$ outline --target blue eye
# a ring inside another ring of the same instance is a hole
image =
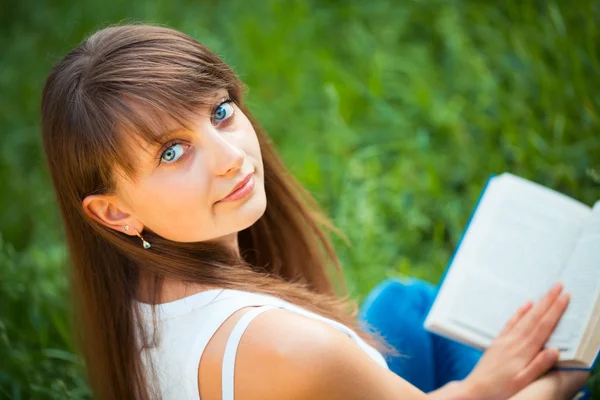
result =
[[[175,143],[169,147],[161,154],[160,161],[166,163],[172,163],[178,160],[184,153],[183,147],[181,143]]]
[[[223,102],[215,109],[214,114],[214,123],[217,124],[231,117],[234,111],[234,107],[230,104],[234,100],[228,99]]]

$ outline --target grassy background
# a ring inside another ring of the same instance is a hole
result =
[[[594,1],[441,1],[329,0],[208,2],[169,0],[143,2],[40,0],[4,0],[0,17],[0,117],[2,139],[0,169],[0,398],[86,398],[90,395],[81,374],[82,361],[72,353],[69,335],[65,248],[40,145],[38,118],[40,91],[50,66],[94,29],[123,20],[141,20],[167,24],[199,39],[229,62],[249,86],[249,105],[275,140],[288,167],[301,179],[353,242],[351,249],[336,241],[352,291],[359,298],[384,277],[406,274],[437,282],[459,238],[488,174],[509,171],[559,190],[590,204],[600,197],[600,141],[598,135],[600,108],[600,5]],[[600,379],[592,379],[596,399],[600,399]]]

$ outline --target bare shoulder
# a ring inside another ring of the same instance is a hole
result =
[[[241,339],[235,361],[235,400],[308,399],[393,399],[406,388],[406,399],[421,399],[420,392],[388,370],[376,364],[351,338],[325,323],[284,309],[271,309],[257,316],[248,327]],[[230,333],[240,318],[253,308],[247,307],[233,314],[218,330],[209,343],[199,363],[198,375],[201,399],[206,400],[221,400],[221,378],[223,354]]]

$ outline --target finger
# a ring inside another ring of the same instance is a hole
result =
[[[499,336],[506,334],[512,329],[533,306],[533,301],[529,301],[521,306],[509,320],[505,325],[503,329],[500,333]]]
[[[542,346],[548,339],[556,327],[567,308],[570,298],[569,294],[565,292],[558,298],[542,318],[535,331],[534,338],[534,343],[537,345]]]
[[[532,332],[542,317],[556,300],[560,294],[563,287],[561,283],[557,283],[533,306],[532,310],[523,317],[520,322],[515,328],[522,332],[528,333]]]
[[[521,389],[536,379],[553,366],[557,361],[559,357],[559,351],[554,348],[548,348],[538,353],[534,359],[522,370],[517,374],[516,378],[517,384]]]

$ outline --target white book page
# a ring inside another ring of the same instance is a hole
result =
[[[461,336],[469,335],[468,340],[487,346],[500,331],[519,306],[530,300],[538,300],[562,275],[563,270],[591,213],[589,207],[554,191],[510,174],[503,174],[490,182],[457,252],[425,325],[452,325]],[[562,346],[570,342],[571,336],[567,334],[559,337]]]
[[[587,326],[590,322],[595,304],[600,295],[600,202],[597,202],[592,211],[592,216],[587,225],[584,229],[566,266],[562,272],[561,279],[566,289],[572,296],[567,310],[557,328],[554,334],[565,334],[569,332],[579,343]],[[555,343],[551,340],[549,344]]]

